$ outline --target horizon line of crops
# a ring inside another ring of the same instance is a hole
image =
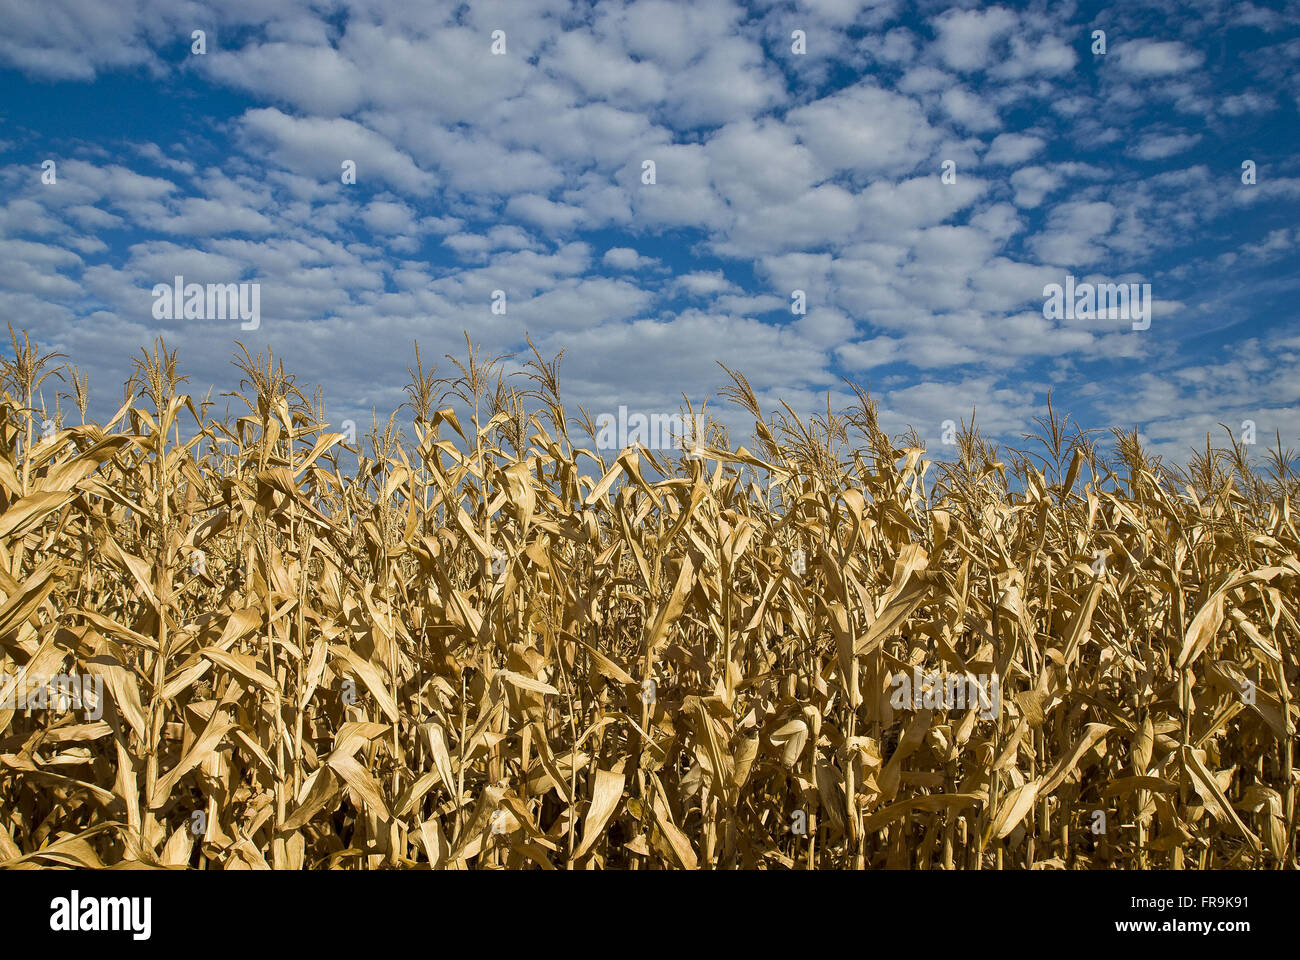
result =
[[[0,867],[397,868],[1294,868],[1300,545],[1292,515],[1300,485],[1280,439],[1260,467],[1234,436],[1172,467],[1145,452],[1135,431],[1114,430],[1114,455],[1050,405],[1024,452],[997,445],[963,422],[951,463],[930,463],[915,433],[892,439],[880,428],[875,400],[853,383],[854,407],[801,418],[787,405],[766,416],[745,377],[729,368],[722,395],[754,418],[752,452],[710,417],[701,458],[637,448],[602,457],[586,410],[570,417],[561,398],[560,362],[536,351],[514,372],[470,341],[441,378],[416,353],[406,390],[414,438],[377,423],[346,473],[321,403],[272,357],[239,349],[241,416],[217,418],[185,392],[176,354],[160,341],[136,357],[120,409],[103,425],[88,422],[88,379],[12,330],[0,415],[0,674],[14,682],[74,672],[103,680],[102,718],[0,706]],[[1000,710],[895,708],[893,679],[914,670],[998,679]],[[57,374],[82,423],[36,430],[41,385]]]

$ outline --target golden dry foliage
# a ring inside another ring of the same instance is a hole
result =
[[[416,364],[409,389],[415,443],[377,424],[357,461],[288,374],[266,357],[239,356],[246,413],[221,421],[181,392],[174,354],[143,351],[122,407],[106,426],[85,423],[85,380],[72,371],[83,422],[43,435],[31,397],[46,360],[15,339],[0,420],[0,672],[17,680],[71,673],[103,680],[103,712],[0,709],[0,866],[107,865],[219,868],[912,868],[1295,867],[1299,540],[1291,512],[1298,488],[1281,449],[1264,480],[1237,446],[1196,455],[1184,477],[1147,458],[1134,435],[1119,434],[1113,464],[1051,411],[1037,457],[994,448],[963,424],[951,464],[930,464],[917,443],[886,438],[865,392],[855,408],[802,420],[788,408],[766,421],[744,377],[733,373],[725,395],[754,416],[757,453],[732,445],[712,420],[703,457],[627,449],[609,462],[561,407],[558,365],[536,355],[512,374],[474,348],[444,379]],[[998,678],[1000,710],[895,707],[893,679],[913,671]]]

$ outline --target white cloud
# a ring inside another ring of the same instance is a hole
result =
[[[1056,76],[1065,74],[1074,69],[1078,61],[1078,54],[1058,35],[1050,33],[1031,40],[1017,34],[1010,36],[1010,52],[1006,58],[991,69],[991,74],[997,78],[1017,79],[1037,74]]]
[[[954,83],[953,75],[930,65],[921,64],[910,67],[904,74],[897,84],[897,88],[904,93],[911,94],[927,93],[945,89]]]
[[[1017,133],[1005,133],[997,136],[993,141],[983,159],[986,164],[1012,166],[1022,163],[1042,150],[1046,143],[1039,137]]]
[[[1060,174],[1049,168],[1040,166],[1033,166],[1015,171],[1012,175],[1010,181],[1015,191],[1015,202],[1019,207],[1034,208],[1042,204],[1047,195],[1059,188],[1064,181]]]
[[[281,43],[254,44],[238,51],[214,50],[196,62],[209,70],[213,78],[228,85],[316,114],[349,114],[364,101],[366,81],[357,65],[337,50],[327,45],[312,45]]]
[[[617,247],[608,249],[601,260],[604,265],[615,269],[628,271],[645,269],[659,264],[658,259],[642,256],[633,248]]]
[[[412,209],[404,202],[388,200],[374,200],[367,204],[361,214],[362,221],[371,232],[383,234],[407,234],[415,232],[417,228],[414,222]]]
[[[1204,60],[1204,54],[1188,47],[1180,41],[1156,41],[1140,39],[1117,44],[1116,53],[1120,68],[1128,74],[1138,77],[1166,76],[1184,72],[1197,68]]]
[[[916,43],[914,35],[904,27],[894,27],[885,35],[876,52],[878,57],[887,62],[900,63],[911,61],[915,57]]]
[[[436,181],[432,175],[419,169],[409,156],[396,148],[386,138],[354,121],[341,118],[294,118],[272,107],[248,110],[240,120],[241,128],[254,147],[265,145],[271,159],[295,172],[342,184],[343,161],[354,161],[358,179],[373,176],[395,189],[418,193],[431,189]]]
[[[505,208],[507,214],[549,231],[564,231],[571,230],[586,218],[582,208],[554,202],[536,194],[525,194],[512,197]]]
[[[973,93],[961,87],[955,87],[945,90],[941,97],[945,112],[963,127],[972,131],[980,132],[996,129],[1002,124],[994,107]]]
[[[1049,212],[1047,229],[1033,238],[1032,247],[1041,260],[1068,268],[1088,265],[1100,260],[1105,251],[1100,241],[1110,230],[1116,219],[1117,211],[1110,203],[1071,201],[1057,205]]]
[[[708,272],[704,271],[696,271],[676,277],[675,285],[693,297],[701,297],[715,295],[733,290],[733,285],[726,279],[721,270]]]
[[[1017,22],[1015,15],[1001,6],[984,10],[948,11],[932,22],[937,36],[935,47],[939,56],[949,68],[962,71],[982,70],[992,60],[994,43],[1013,29]]]
[[[892,93],[870,83],[864,82],[789,112],[787,118],[801,142],[811,149],[819,161],[834,170],[850,170],[874,173],[911,171],[930,151],[941,135],[926,119],[919,105],[909,98]]]
[[[1166,159],[1186,151],[1200,142],[1203,137],[1199,134],[1158,134],[1152,133],[1143,137],[1133,149],[1133,154],[1142,160],[1155,160]]]

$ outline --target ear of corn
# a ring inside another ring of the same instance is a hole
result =
[[[854,409],[802,419],[788,408],[768,419],[739,373],[724,393],[755,417],[756,452],[731,444],[715,422],[703,458],[636,449],[604,457],[559,402],[559,363],[534,355],[512,382],[473,346],[450,379],[412,370],[413,440],[378,425],[354,460],[320,409],[272,359],[241,355],[243,413],[220,420],[182,391],[173,353],[143,352],[124,407],[105,425],[82,422],[39,437],[30,414],[45,359],[7,368],[10,389],[0,407],[0,671],[9,682],[68,673],[103,681],[102,716],[0,707],[0,867],[135,865],[219,868],[915,868],[1294,867],[1298,538],[1290,511],[1297,489],[1282,450],[1263,481],[1236,447],[1196,456],[1183,476],[1146,457],[1134,435],[1118,434],[1114,464],[1050,411],[1035,455],[999,449],[965,426],[952,464],[931,464],[917,442],[887,438],[865,392]],[[897,705],[900,677],[992,677],[998,708],[980,702]]]

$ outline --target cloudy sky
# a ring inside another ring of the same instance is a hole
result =
[[[98,414],[115,410],[132,353],[161,334],[179,352],[194,391],[231,388],[234,341],[273,349],[303,381],[322,386],[331,418],[386,413],[400,404],[414,338],[426,359],[463,349],[463,330],[494,351],[521,350],[526,330],[546,355],[565,349],[565,399],[601,410],[676,411],[682,393],[718,402],[719,360],[744,372],[769,406],[780,396],[802,411],[848,400],[841,375],[871,386],[890,430],[911,426],[937,446],[943,421],[977,415],[988,432],[1015,441],[1045,409],[1047,392],[1086,425],[1138,427],[1159,452],[1178,458],[1209,429],[1255,420],[1260,438],[1300,439],[1300,156],[1300,3],[1050,3],[962,8],[870,0],[562,2],[296,2],[292,0],[0,0],[0,304],[4,318],[89,371]],[[1155,303],[1149,330],[1122,319],[1045,319],[1043,287],[1066,279],[1150,284]],[[261,328],[243,332],[237,319],[155,319],[153,287],[180,274],[190,283],[260,283]],[[792,313],[792,291],[805,291],[806,314]],[[494,290],[505,291],[505,314],[492,312]]]

